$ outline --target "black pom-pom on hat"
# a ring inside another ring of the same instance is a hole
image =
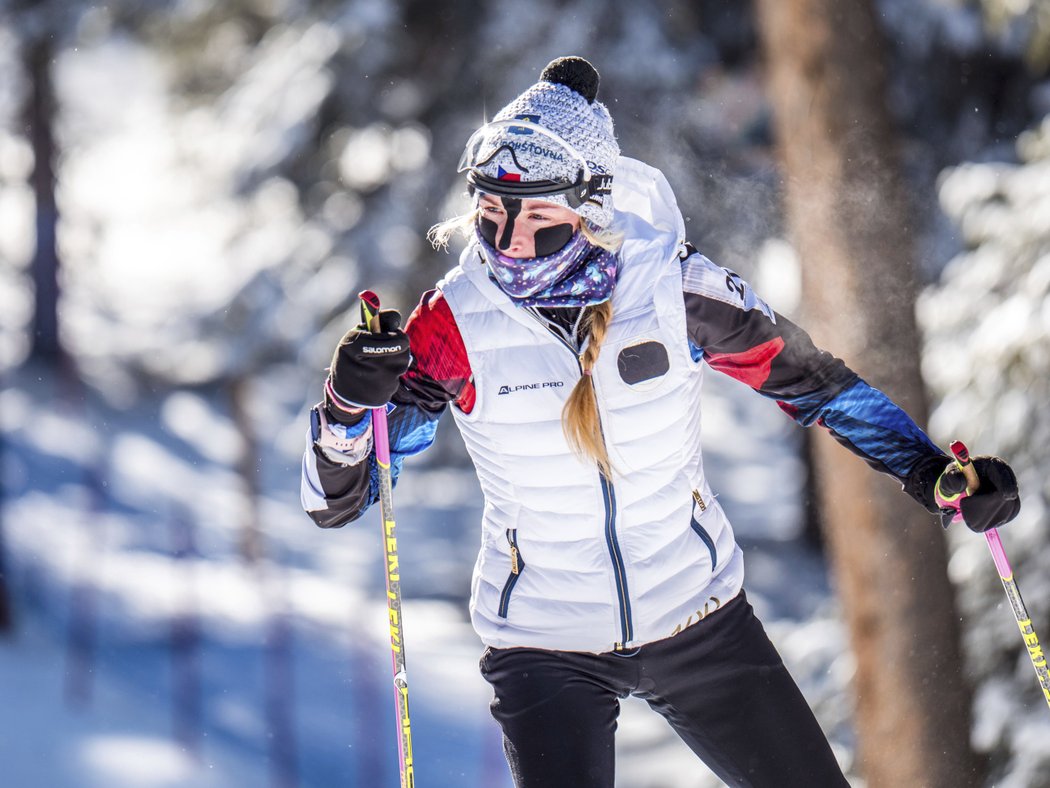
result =
[[[540,76],[541,81],[564,85],[584,97],[589,103],[593,103],[596,98],[599,86],[600,77],[593,65],[584,58],[573,56],[556,58],[546,66]]]

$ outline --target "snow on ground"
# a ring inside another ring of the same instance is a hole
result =
[[[298,508],[298,472],[303,408],[293,404],[307,394],[283,382],[286,427],[260,459],[265,494],[259,509],[267,558],[254,568],[237,559],[239,527],[248,510],[232,463],[238,440],[223,406],[203,392],[168,392],[125,412],[112,411],[95,395],[80,396],[40,371],[22,370],[0,396],[5,444],[3,524],[8,578],[16,598],[17,635],[0,650],[4,710],[0,717],[0,756],[12,785],[81,788],[136,786],[396,786],[397,766],[378,512],[335,532],[315,528]],[[465,617],[481,501],[471,470],[429,462],[426,454],[409,463],[395,496],[400,537],[413,733],[419,786],[509,786],[497,729],[487,713],[490,690],[477,672],[481,648]],[[747,556],[749,595],[848,766],[852,747],[844,689],[851,667],[821,559],[796,540],[801,469],[792,449],[797,431],[775,406],[727,379],[710,373],[705,418],[709,475],[737,528]],[[644,703],[625,701],[618,740],[619,785],[625,788],[706,788],[720,784]]]

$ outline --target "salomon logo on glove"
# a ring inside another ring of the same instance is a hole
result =
[[[337,417],[343,412],[363,408],[375,408],[385,406],[398,388],[400,376],[407,370],[411,360],[409,337],[400,329],[401,316],[398,311],[391,309],[379,312],[380,331],[372,334],[363,323],[347,332],[341,340],[333,356],[326,391],[328,395],[330,411]]]
[[[366,345],[362,346],[362,353],[375,355],[397,353],[403,352],[404,348],[400,343],[389,347],[373,347]]]

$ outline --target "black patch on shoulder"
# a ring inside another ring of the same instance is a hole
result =
[[[618,369],[621,377],[627,384],[632,385],[664,375],[669,371],[669,358],[666,348],[661,343],[650,340],[626,347],[621,350],[617,359]]]

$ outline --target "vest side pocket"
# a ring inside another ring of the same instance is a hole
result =
[[[708,505],[704,500],[699,491],[693,490],[693,496],[695,503],[691,517],[690,525],[704,543],[708,550],[710,555],[712,573],[717,565],[717,550],[714,540],[710,534],[698,520],[698,514],[702,518],[708,507]]]
[[[501,593],[497,616],[507,619],[511,593],[525,567],[525,563],[517,544],[516,529],[507,529],[506,533],[510,548],[510,573]]]

